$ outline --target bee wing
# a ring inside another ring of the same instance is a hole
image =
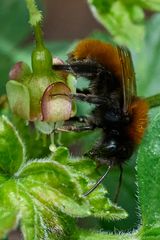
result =
[[[126,47],[117,46],[117,48],[119,56],[121,63],[122,78],[123,96],[124,100],[123,105],[123,109],[124,113],[127,113],[128,111],[129,106],[131,103],[133,95],[134,96],[136,96],[136,85],[135,74],[132,60],[130,52]]]

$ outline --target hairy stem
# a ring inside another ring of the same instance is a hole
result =
[[[35,0],[26,0],[26,4],[29,12],[29,21],[31,25],[34,29],[35,38],[36,42],[36,46],[39,47],[37,48],[44,47],[43,36],[41,28],[42,15],[40,10],[38,10]]]
[[[148,103],[149,104],[149,108],[152,108],[160,106],[160,94],[157,94],[146,98],[145,99]]]
[[[36,43],[37,48],[44,47],[43,35],[42,32],[40,24],[39,23],[37,24],[36,25],[34,28],[35,37]]]
[[[42,14],[40,10],[38,10],[36,3],[36,1],[34,0],[26,0],[26,4],[29,12],[29,21],[32,27],[36,26],[38,24],[42,21]]]

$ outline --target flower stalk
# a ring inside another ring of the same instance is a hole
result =
[[[43,36],[41,28],[40,23],[37,23],[34,27],[34,31],[36,43],[36,47],[39,48],[43,48],[44,47],[44,43]]]

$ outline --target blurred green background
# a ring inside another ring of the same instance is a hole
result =
[[[112,41],[111,35],[108,32],[93,16],[85,0],[71,0],[67,2],[67,5],[65,0],[39,1],[38,4],[44,12],[43,30],[46,43],[53,56],[57,56],[65,60],[67,55],[75,45],[78,40],[87,37],[97,38],[106,41]],[[28,13],[26,7],[25,2],[21,0],[1,0],[0,19],[0,82],[0,95],[5,94],[5,84],[8,79],[8,73],[13,64],[21,60],[30,64],[30,57],[34,44],[34,39],[31,27],[28,23]],[[138,50],[131,46],[131,50],[135,68],[138,91],[139,96],[149,96],[160,92],[160,14],[150,11],[146,11],[143,23],[145,36]],[[120,194],[119,205],[123,207],[128,212],[129,216],[126,220],[115,222],[106,222],[102,220],[88,219],[79,220],[79,225],[82,226],[107,230],[131,230],[140,224],[138,209],[138,200],[136,196],[136,188],[135,165],[136,153],[124,167],[123,186]],[[70,147],[72,154],[77,156],[82,154],[88,150],[93,144],[94,140],[97,141],[100,135],[98,131],[97,132],[81,134],[69,133],[63,134],[61,140],[64,145]],[[108,176],[104,183],[108,190],[110,199],[113,199],[117,184],[119,171],[115,169]],[[91,107],[87,104],[77,103],[79,115],[89,113]],[[78,84],[80,87],[86,82],[78,80]],[[132,30],[126,29],[130,34],[132,37]],[[30,157],[37,157],[30,154]],[[134,38],[131,39],[134,43]],[[46,154],[48,153],[45,147]]]

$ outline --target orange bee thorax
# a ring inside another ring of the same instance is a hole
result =
[[[102,65],[108,69],[108,70],[114,74],[116,78],[121,79],[122,75],[121,70],[121,64],[117,49],[117,48],[112,45],[108,43],[104,43],[98,40],[85,39],[85,40],[80,41],[78,45],[76,47],[73,52],[71,52],[69,56],[71,60],[91,60],[96,62]]]

